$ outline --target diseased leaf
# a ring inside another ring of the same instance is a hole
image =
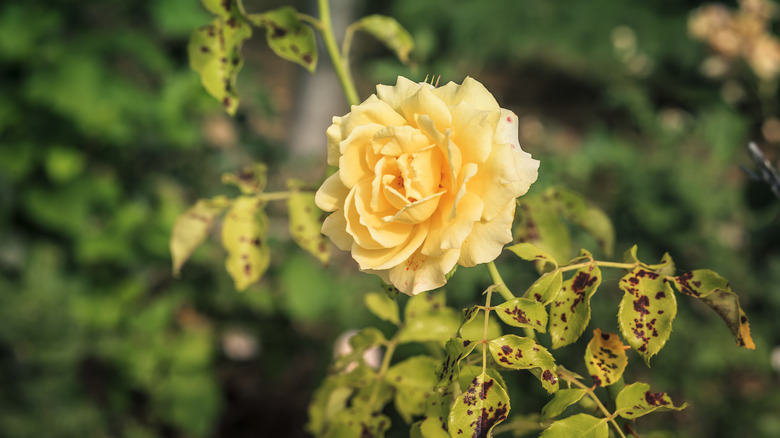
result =
[[[204,242],[214,223],[216,218],[220,215],[230,206],[232,201],[223,196],[219,196],[211,199],[202,199],[184,213],[179,216],[173,226],[170,242],[170,249],[173,265],[173,276],[178,277],[182,267],[198,247]]]
[[[555,300],[562,288],[562,272],[558,269],[553,270],[553,271],[545,273],[530,286],[523,296],[526,298],[531,298],[538,302],[540,302],[545,306]]]
[[[678,411],[687,407],[687,402],[680,406],[674,406],[670,397],[663,392],[654,393],[650,391],[650,385],[641,382],[637,382],[627,386],[620,392],[616,398],[616,411],[621,417],[630,419],[639,417],[655,411],[667,411],[674,410]]]
[[[483,339],[485,324],[485,313],[481,312],[470,321],[462,325],[458,332],[461,338],[475,342],[479,342]],[[491,315],[488,322],[487,335],[489,339],[492,338],[502,336],[501,325],[497,319]]]
[[[367,307],[374,315],[383,320],[396,324],[400,324],[399,311],[397,301],[392,299],[385,292],[374,292],[366,294],[364,298],[364,302]]]
[[[674,278],[675,284],[681,292],[699,299],[720,315],[736,338],[738,346],[754,350],[755,346],[750,333],[749,323],[746,315],[740,306],[738,296],[731,290],[729,282],[714,271],[703,269],[685,273]]]
[[[623,336],[631,347],[635,349],[645,360],[649,365],[649,359],[659,352],[671,334],[673,320],[676,315],[677,305],[673,292],[667,280],[659,274],[638,266],[619,281],[619,287],[625,292],[619,307],[618,320]]]
[[[571,239],[568,227],[561,217],[556,204],[540,196],[524,196],[518,199],[518,219],[515,223],[514,230],[515,241],[529,243],[550,255],[558,263],[563,263],[571,258],[572,250]]]
[[[584,438],[607,438],[609,433],[607,418],[597,418],[587,414],[577,414],[554,422],[541,434],[540,438],[569,438],[573,437]]]
[[[266,186],[267,182],[267,166],[262,163],[258,163],[246,167],[239,172],[227,172],[222,174],[221,181],[224,184],[229,184],[237,186],[243,195],[256,195],[262,193]]]
[[[476,305],[471,307],[462,309],[462,313],[461,324],[458,330],[459,335],[465,326],[475,319],[480,310],[481,310],[482,306]]]
[[[239,3],[234,0],[217,4],[212,0],[206,0],[203,4],[218,16],[209,25],[199,28],[192,34],[188,47],[188,51],[191,68],[199,73],[203,85],[210,94],[222,104],[226,112],[233,115],[238,107],[238,98],[236,88],[236,77],[243,65],[241,50],[242,43],[251,36],[251,29],[243,16]]]
[[[589,205],[585,198],[581,195],[571,190],[560,187],[549,188],[544,197],[555,199],[563,216],[575,225],[581,228],[588,234],[594,238],[599,246],[607,257],[611,257],[614,245],[615,235],[611,220],[602,210]]]
[[[222,245],[228,253],[226,264],[227,271],[233,279],[237,290],[243,290],[253,283],[259,280],[270,264],[270,251],[266,243],[266,236],[268,228],[268,220],[261,201],[254,197],[241,196],[236,198],[233,205],[226,215],[222,228]]]
[[[545,306],[541,303],[529,298],[516,298],[505,302],[495,307],[495,311],[499,318],[509,325],[515,327],[526,327],[531,328],[541,333],[545,333],[548,316]]]
[[[404,320],[408,322],[410,320],[422,315],[438,311],[446,307],[446,296],[443,290],[437,290],[418,294],[411,297],[406,304],[404,311]]]
[[[401,416],[407,424],[411,422],[412,417],[425,414],[427,399],[431,397],[434,392],[433,388],[436,383],[435,369],[438,361],[429,356],[414,356],[390,367],[385,375],[385,381],[395,389],[395,406]]]
[[[554,394],[553,399],[548,402],[542,409],[540,421],[545,421],[556,417],[564,412],[566,408],[578,402],[587,392],[585,389],[577,388],[571,389],[561,389]]]
[[[505,390],[493,379],[485,375],[476,376],[471,384],[461,395],[456,398],[449,415],[448,426],[449,432],[452,437],[486,438],[490,436],[493,428],[506,419],[510,409],[509,398]]]
[[[287,204],[289,213],[289,227],[290,233],[294,241],[303,249],[318,259],[324,265],[328,264],[330,257],[330,248],[321,232],[322,225],[320,219],[322,212],[316,205],[314,201],[314,193],[302,193],[296,189],[294,184],[287,183],[292,192],[287,200]]]
[[[313,73],[316,68],[318,55],[313,29],[299,19],[295,8],[285,6],[260,14],[248,14],[248,20],[257,27],[266,27],[266,36],[268,45],[276,54],[284,59],[297,63]]]
[[[505,248],[511,251],[524,260],[538,262],[538,261],[547,262],[553,265],[557,268],[557,263],[554,257],[542,250],[536,247],[534,244],[526,242],[522,242]]]
[[[431,396],[427,399],[426,408],[423,419],[413,425],[410,431],[410,436],[413,437],[417,436],[423,438],[450,438],[449,433],[447,431],[447,421],[452,400],[452,393],[448,390],[440,389],[434,391]]]
[[[597,386],[608,386],[619,380],[623,373],[627,365],[627,356],[622,342],[617,334],[603,332],[598,328],[594,330],[594,334],[586,349],[585,356],[585,360],[586,366],[592,378]]]
[[[462,366],[458,378],[458,384],[461,391],[465,391],[471,384],[474,379],[475,378],[483,373],[483,369],[481,365],[466,365]],[[506,383],[503,378],[498,369],[489,367],[486,367],[485,371],[488,377],[494,379],[498,385],[502,387],[506,392],[507,390]]]
[[[325,438],[364,437],[383,437],[385,432],[389,429],[391,423],[388,417],[378,412],[366,414],[366,409],[356,407],[339,411],[333,418],[329,428],[323,436]]]
[[[460,362],[470,354],[478,343],[458,338],[453,338],[446,342],[445,347],[446,356],[443,362],[436,368],[436,374],[437,382],[435,388],[444,388],[448,386],[457,379],[460,373]]]
[[[551,393],[557,391],[559,386],[558,378],[555,373],[555,362],[553,357],[547,350],[532,339],[513,335],[506,335],[490,340],[488,344],[489,350],[496,363],[504,367],[514,369],[529,369],[539,379],[546,390]]]
[[[658,273],[662,275],[670,276],[675,273],[676,269],[675,265],[671,257],[667,252],[662,257],[661,261],[657,264],[653,265],[647,265],[647,268]]]
[[[550,306],[549,330],[552,340],[552,348],[556,349],[575,342],[583,333],[590,319],[590,299],[600,285],[602,278],[600,270],[594,263],[582,268],[578,269],[572,277],[563,282],[563,286],[557,297]]]
[[[409,54],[413,48],[414,44],[412,37],[397,20],[392,17],[374,14],[364,17],[352,25],[355,30],[365,31],[373,36],[391,50],[395,52],[396,56],[404,63],[408,63]]]

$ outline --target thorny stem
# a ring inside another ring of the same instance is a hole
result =
[[[320,17],[321,31],[322,37],[327,51],[332,61],[335,71],[343,89],[349,105],[359,105],[359,97],[355,85],[348,67],[348,61],[344,55],[340,53],[334,36],[328,0],[318,0],[318,5]]]
[[[626,438],[626,437],[621,428],[615,420],[615,414],[611,414],[607,408],[603,405],[599,399],[594,393],[593,389],[580,382],[573,376],[569,374],[566,370],[559,366],[557,373],[559,377],[580,388],[586,390],[587,395],[591,398],[613,427],[621,438]]]

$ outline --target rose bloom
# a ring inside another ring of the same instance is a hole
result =
[[[511,230],[517,197],[523,195],[536,179],[539,162],[521,149],[518,142],[518,118],[513,112],[500,108],[493,96],[476,80],[467,77],[461,86],[451,82],[439,88],[399,77],[395,86],[378,85],[376,93],[341,117],[335,117],[327,132],[329,165],[338,166],[338,171],[326,180],[316,194],[316,205],[330,213],[321,229],[340,249],[350,251],[362,271],[374,273],[406,294],[412,295],[439,287],[446,283],[445,275],[456,265],[469,266],[493,261],[512,239]]]

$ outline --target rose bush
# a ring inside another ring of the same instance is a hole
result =
[[[395,86],[378,85],[376,93],[341,117],[335,117],[327,132],[329,165],[338,166],[338,171],[326,180],[316,194],[316,205],[330,213],[321,229],[340,249],[350,251],[362,271],[375,273],[404,293],[412,295],[445,285],[445,276],[455,265],[470,266],[493,261],[512,239],[511,230],[517,197],[523,195],[537,178],[538,162],[519,147],[517,116],[511,111],[500,108],[493,96],[476,80],[467,77],[461,85],[450,82],[440,88],[399,77]]]

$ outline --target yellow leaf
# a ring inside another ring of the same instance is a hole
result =
[[[600,329],[596,328],[592,339],[586,348],[585,359],[586,366],[590,374],[597,386],[608,386],[620,379],[627,365],[627,357],[624,346],[620,338],[617,334],[602,332]]]
[[[211,199],[202,199],[184,213],[178,217],[173,227],[170,242],[170,248],[173,264],[173,275],[178,277],[181,268],[193,253],[205,240],[216,218],[233,202],[222,195]]]
[[[295,242],[302,248],[314,256],[324,265],[328,263],[330,255],[329,246],[320,231],[322,226],[320,219],[322,212],[314,203],[314,193],[304,193],[294,190],[287,202],[289,213],[289,221],[290,233]]]
[[[263,209],[263,204],[257,197],[239,196],[225,218],[222,230],[222,245],[228,253],[226,264],[226,269],[234,280],[236,289],[240,291],[245,289],[254,282],[258,281],[267,268],[270,262],[270,252],[266,242],[266,235],[268,227],[268,220]]]

